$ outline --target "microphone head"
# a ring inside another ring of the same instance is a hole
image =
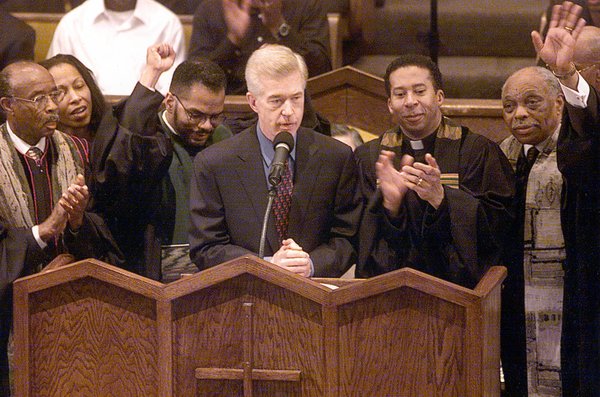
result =
[[[292,134],[287,131],[280,131],[275,137],[273,141],[273,147],[276,149],[278,145],[283,144],[288,146],[290,152],[293,150],[294,146],[294,139],[292,135]]]

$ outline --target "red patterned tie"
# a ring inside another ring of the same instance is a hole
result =
[[[35,161],[37,165],[40,165],[42,155],[43,155],[42,151],[37,147],[36,146],[32,146],[27,150],[26,155]]]
[[[282,175],[281,181],[277,188],[277,194],[274,201],[274,211],[276,223],[276,227],[279,234],[280,240],[284,240],[287,236],[289,221],[288,216],[291,205],[291,200],[293,188],[291,173],[287,161],[285,164],[285,171]]]

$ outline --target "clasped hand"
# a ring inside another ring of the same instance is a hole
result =
[[[304,252],[302,248],[293,239],[289,238],[282,242],[282,246],[280,248],[274,255],[272,259],[273,263],[294,273],[307,277],[311,276],[311,265],[309,253]]]
[[[426,164],[418,162],[414,162],[414,158],[408,155],[404,155],[401,160],[401,171],[396,170],[393,165],[393,160],[395,156],[393,152],[383,150],[380,155],[376,164],[376,172],[379,183],[379,187],[383,196],[383,205],[393,216],[398,215],[400,206],[408,190],[413,190],[422,200],[426,201],[432,206],[437,209],[442,203],[444,196],[444,191],[441,182],[441,172],[435,158],[430,154],[426,154],[425,158]]]
[[[84,213],[89,201],[89,192],[83,175],[79,174],[63,194],[47,219],[38,226],[39,233],[41,240],[48,242],[61,235],[68,224],[71,229],[75,231],[79,229],[83,222]]]

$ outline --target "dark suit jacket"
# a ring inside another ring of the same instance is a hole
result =
[[[600,396],[600,304],[600,269],[600,109],[600,94],[590,85],[590,93],[586,108],[582,109],[566,104],[557,145],[557,155],[558,167],[563,177],[561,224],[565,241],[566,255],[563,300],[563,317],[561,343],[561,373],[563,396]]]
[[[195,160],[190,192],[191,229],[190,234],[190,255],[193,262],[202,270],[242,255],[256,254],[259,250],[261,228],[268,199],[267,184],[255,125],[233,137],[214,145],[199,153]],[[294,184],[288,234],[309,254],[313,262],[316,276],[338,277],[355,262],[355,252],[351,241],[355,236],[362,210],[361,200],[357,188],[356,168],[351,150],[346,145],[301,126],[297,133]],[[280,248],[272,214],[268,226],[265,255],[270,256]]]
[[[259,18],[257,10],[253,10],[249,30],[245,39],[239,48],[227,39],[227,28],[223,14],[222,0],[203,0],[197,8],[193,20],[193,29],[190,40],[188,58],[199,57],[211,59],[222,67],[227,76],[227,94],[235,94],[246,95],[246,85],[244,76],[246,63],[252,53],[266,43],[276,43],[285,45],[304,57],[310,77],[331,71],[329,41],[329,26],[326,12],[320,0],[283,0],[282,15],[290,27],[290,32],[286,37],[278,39],[274,37],[262,23]]]
[[[14,17],[0,7],[0,71],[9,64],[17,60],[33,60],[34,56],[35,33],[34,29],[22,21]]]
[[[172,155],[172,146],[170,138],[162,128],[157,113],[163,99],[162,94],[150,90],[138,83],[129,97],[113,107],[112,111],[105,114],[95,136],[91,152],[91,163],[93,175],[89,183],[92,194],[92,208],[104,217],[118,245],[122,249],[126,259],[125,269],[158,281],[161,277],[160,260],[160,243],[155,233],[156,227],[155,213],[160,202],[161,180],[167,174]]]

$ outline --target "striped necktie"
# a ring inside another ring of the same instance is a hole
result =
[[[38,166],[40,165],[42,156],[43,156],[43,152],[37,147],[36,146],[32,146],[27,150],[26,155],[35,161]]]

